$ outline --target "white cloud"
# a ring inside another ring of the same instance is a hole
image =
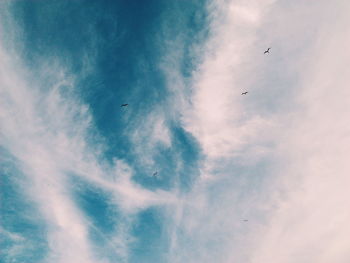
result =
[[[211,51],[205,55],[204,62],[194,76],[194,82],[192,102],[194,107],[184,113],[183,121],[186,128],[196,136],[201,143],[206,154],[214,158],[237,154],[247,143],[257,139],[256,137],[261,135],[260,131],[269,127],[270,122],[258,113],[248,112],[243,105],[249,102],[249,96],[241,96],[241,92],[248,90],[252,94],[258,87],[250,86],[250,82],[243,78],[254,67],[246,65],[252,59],[252,51],[257,39],[255,32],[258,28],[258,24],[249,21],[236,19],[236,13],[243,17],[247,16],[258,17],[262,11],[258,7],[266,5],[263,0],[260,5],[252,1],[243,6],[236,2],[220,8],[212,12],[220,12],[222,8],[229,11],[217,16],[222,18],[224,25],[213,21],[212,38],[209,42],[207,49]],[[259,54],[264,47],[260,47]]]
[[[149,113],[136,123],[127,128],[134,130],[130,134],[130,139],[133,145],[132,151],[134,152],[138,159],[139,165],[143,166],[146,171],[152,176],[153,171],[158,167],[154,160],[158,153],[159,147],[163,148],[163,147],[167,148],[171,147],[171,137],[169,129],[167,122],[167,117],[164,110],[162,105],[158,106],[154,105],[154,110]]]
[[[182,207],[182,216],[176,221],[184,238],[173,246],[172,262],[239,262],[348,262],[350,258],[348,239],[350,229],[347,224],[350,218],[347,206],[350,168],[347,160],[350,153],[350,128],[348,118],[350,110],[349,91],[346,87],[350,81],[348,52],[344,52],[349,44],[349,23],[347,19],[350,7],[346,1],[294,1],[289,3],[281,1],[244,1],[218,2],[214,9],[212,29],[212,38],[206,47],[204,61],[196,73],[193,89],[192,106],[184,110],[183,124],[199,141],[207,157],[204,163],[202,176]],[[262,51],[269,46],[273,47],[270,55],[264,56]],[[246,89],[250,92],[244,97],[239,94]],[[248,223],[242,223],[242,219],[248,217]],[[174,234],[174,239],[179,240],[179,236]],[[258,148],[261,154],[256,154]]]
[[[300,71],[298,101],[303,108],[296,112],[292,122],[293,126],[289,126],[278,150],[279,154],[284,155],[284,172],[283,187],[286,197],[277,201],[278,207],[271,217],[271,223],[266,228],[259,241],[259,247],[253,255],[252,262],[270,261],[275,262],[348,262],[350,258],[348,239],[350,229],[346,223],[350,218],[350,213],[346,207],[346,201],[350,196],[348,192],[350,166],[348,160],[350,145],[350,125],[347,120],[350,109],[350,92],[346,87],[350,80],[349,63],[349,56],[342,52],[350,44],[348,15],[350,4],[343,1],[328,3],[321,1],[316,10],[311,9],[312,6],[303,5],[306,11],[300,14],[298,24],[306,24],[319,29],[310,48],[300,54],[308,59],[301,59],[302,63],[296,68]],[[285,16],[286,24],[294,21],[293,17]],[[307,36],[300,35],[300,39],[304,42]]]
[[[169,105],[171,118],[177,119],[177,108],[185,129],[194,135],[200,144],[206,157],[201,168],[203,172],[192,190],[178,199],[175,193],[146,190],[132,181],[133,169],[120,159],[111,167],[98,161],[99,150],[92,150],[85,140],[86,133],[90,128],[91,119],[88,108],[62,92],[62,86],[74,87],[74,78],[65,73],[59,63],[52,63],[52,71],[45,73],[56,78],[47,91],[40,89],[40,80],[32,82],[21,65],[14,61],[0,48],[0,143],[22,162],[22,167],[32,182],[28,190],[31,198],[37,202],[49,226],[50,262],[96,262],[87,233],[91,225],[69,197],[69,184],[65,176],[67,171],[92,182],[104,190],[112,192],[115,203],[119,205],[127,218],[118,233],[109,243],[127,262],[128,254],[128,228],[135,212],[153,205],[168,205],[171,240],[170,262],[269,262],[287,263],[291,262],[344,263],[349,261],[350,213],[347,208],[350,169],[348,160],[350,145],[349,106],[349,56],[347,50],[350,41],[348,15],[350,7],[347,1],[287,1],[251,0],[247,1],[217,1],[209,6],[212,16],[212,36],[205,46],[203,61],[194,75],[192,92],[187,92],[177,70],[166,69],[170,82],[176,83],[170,88],[179,104]],[[151,113],[132,139],[135,144],[142,143],[151,154],[158,143],[169,147],[171,142],[165,116],[158,111]],[[263,51],[271,45],[271,55],[264,56]],[[250,91],[246,96],[239,95],[246,90]],[[186,104],[188,94],[192,105]],[[144,162],[153,166],[150,158]]]

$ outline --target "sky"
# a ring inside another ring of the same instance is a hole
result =
[[[346,0],[149,0],[140,1],[119,0],[2,0],[0,7],[0,262],[37,263],[213,263],[350,263],[350,120],[350,52],[350,2]]]

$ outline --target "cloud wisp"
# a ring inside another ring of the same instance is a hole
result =
[[[350,91],[346,87],[350,80],[350,57],[345,51],[350,44],[348,16],[350,5],[347,1],[303,1],[253,0],[223,1],[219,0],[206,3],[209,16],[208,37],[189,49],[197,63],[189,76],[184,77],[179,59],[188,39],[180,34],[171,44],[164,41],[169,50],[159,66],[166,76],[167,92],[161,102],[136,117],[129,112],[128,135],[121,134],[129,139],[133,161],[151,175],[155,169],[165,170],[161,174],[174,184],[153,184],[151,188],[129,160],[111,158],[112,162],[104,159],[105,146],[95,126],[91,108],[80,99],[75,92],[78,76],[68,71],[62,61],[56,57],[43,57],[33,71],[20,58],[20,54],[6,49],[12,36],[1,35],[0,54],[0,146],[15,159],[24,181],[17,181],[26,198],[35,204],[44,222],[41,226],[47,239],[47,255],[43,255],[43,262],[111,262],[110,258],[125,262],[136,262],[144,255],[168,262],[270,262],[287,263],[292,262],[347,263],[349,259],[350,214],[346,202],[349,198],[349,185],[350,125],[348,120]],[[108,232],[90,218],[74,196],[87,189],[92,185],[96,193],[108,196],[107,205],[118,211],[112,217],[113,225]],[[1,224],[0,234],[16,244],[7,250],[9,258],[13,258],[28,245],[25,237]],[[143,235],[158,235],[165,248],[154,248],[150,237],[145,237],[147,248],[139,247]],[[86,70],[93,72],[95,67],[84,57]],[[146,229],[144,233],[136,235],[138,225]],[[180,180],[187,181],[187,187],[182,186]],[[270,54],[262,53],[271,46]],[[103,250],[101,244],[105,244],[109,249]],[[33,77],[34,71],[41,75]]]
[[[51,65],[43,75],[51,77],[52,87],[39,79],[34,79],[20,61],[14,61],[1,47],[0,54],[2,63],[0,67],[1,95],[0,111],[1,133],[1,145],[19,161],[22,172],[27,178],[26,185],[22,187],[29,199],[36,203],[43,218],[47,225],[47,244],[49,253],[46,262],[104,262],[95,257],[94,246],[89,237],[89,228],[94,228],[75,202],[72,194],[75,186],[71,185],[70,176],[75,176],[92,183],[103,191],[110,192],[114,197],[114,205],[121,209],[127,223],[137,211],[153,205],[159,205],[174,201],[172,194],[160,190],[152,192],[137,185],[131,180],[134,171],[123,160],[116,160],[112,166],[100,161],[99,151],[102,145],[94,144],[89,144],[88,139],[93,130],[89,108],[72,95],[72,90],[75,84],[74,77],[65,72],[63,66],[53,58]],[[113,240],[120,249],[116,253],[120,256],[122,261],[128,260],[126,235],[121,228]]]

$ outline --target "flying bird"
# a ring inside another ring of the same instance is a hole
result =
[[[121,104],[121,107],[125,107],[129,105],[130,104]]]
[[[246,219],[242,220],[245,222],[248,222],[248,220]]]
[[[246,91],[242,93],[241,94],[241,95],[245,95],[249,92]]]
[[[154,177],[158,175],[158,172],[157,171],[153,173],[153,175]]]
[[[269,47],[268,49],[264,51],[264,54],[270,53],[269,52],[271,48]]]

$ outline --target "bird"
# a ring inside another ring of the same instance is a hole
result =
[[[245,222],[248,222],[248,220],[246,219],[242,220]]]
[[[243,92],[242,91],[241,95],[245,95],[249,92],[247,91]]]
[[[269,52],[271,48],[269,47],[268,49],[264,51],[264,54],[270,53]]]
[[[121,107],[125,107],[129,105],[130,104],[121,104]]]
[[[158,172],[157,171],[153,173],[153,175],[154,177],[158,175]]]

